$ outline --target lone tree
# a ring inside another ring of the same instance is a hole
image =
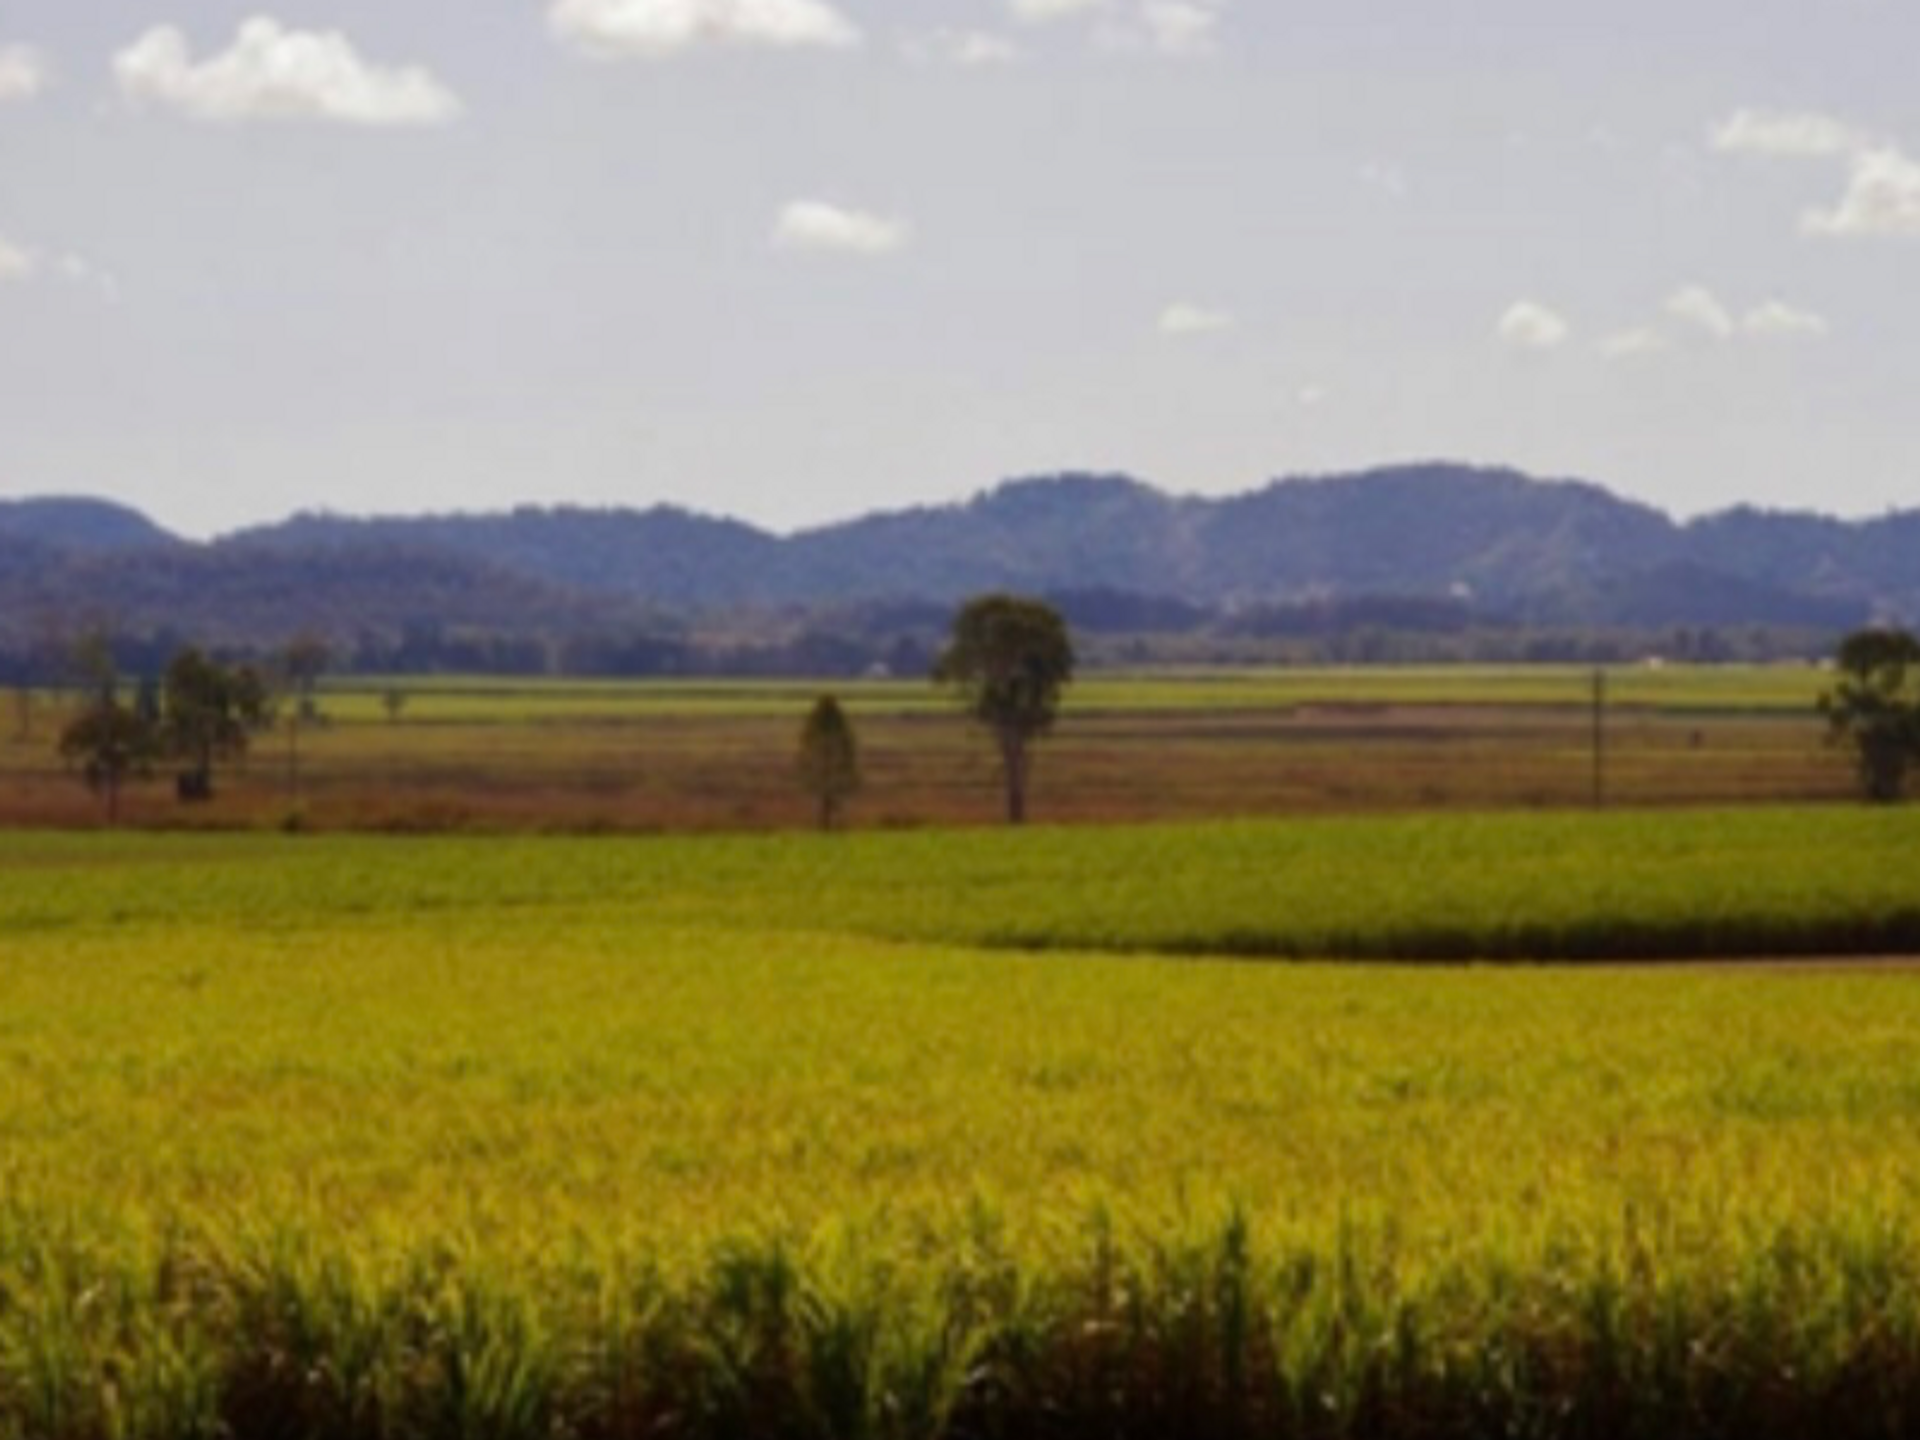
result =
[[[1068,627],[1059,612],[1043,601],[997,592],[972,598],[955,614],[948,643],[935,664],[934,681],[954,691],[971,716],[991,733],[999,754],[1005,788],[1008,822],[1017,825],[1025,822],[1032,742],[1052,729],[1064,688],[1071,682],[1075,658]]]
[[[129,780],[148,775],[160,749],[160,739],[148,692],[143,691],[140,704],[130,707],[119,698],[119,682],[110,644],[103,634],[93,634],[80,641],[71,660],[83,677],[85,700],[81,709],[61,728],[57,751],[68,766],[77,766],[87,786],[102,798],[109,826],[118,823],[121,791]]]
[[[819,829],[829,831],[837,827],[846,802],[861,786],[857,743],[853,726],[835,697],[825,694],[817,700],[804,721],[800,736],[797,766],[801,787],[816,801]]]
[[[1875,803],[1896,803],[1902,796],[1910,766],[1920,760],[1920,642],[1910,632],[1874,627],[1846,635],[1836,655],[1837,683],[1819,697],[1819,707],[1827,719],[1830,742],[1850,746],[1863,797]]]
[[[162,681],[162,733],[167,751],[185,763],[177,778],[177,794],[181,800],[205,800],[213,797],[212,772],[216,762],[244,754],[252,732],[269,722],[270,710],[268,690],[259,673],[247,665],[225,666],[192,646],[178,652],[168,666]]]

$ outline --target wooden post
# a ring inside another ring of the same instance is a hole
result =
[[[1591,675],[1592,697],[1592,805],[1597,810],[1605,807],[1605,729],[1606,675],[1603,668],[1596,666]]]

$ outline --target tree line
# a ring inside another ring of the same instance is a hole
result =
[[[158,681],[142,681],[129,701],[107,644],[97,639],[87,642],[75,655],[87,678],[86,700],[60,731],[58,753],[103,800],[109,822],[117,821],[121,794],[128,782],[149,776],[160,762],[176,762],[176,794],[183,802],[212,799],[214,764],[244,752],[251,734],[272,724],[275,698],[265,675],[251,664],[225,664],[190,645],[174,654]]]
[[[289,706],[290,753],[297,754],[298,726],[317,717],[314,691],[330,657],[324,641],[304,636],[281,649],[270,666],[219,659],[190,644],[175,651],[157,680],[142,680],[128,694],[107,636],[95,633],[74,647],[69,666],[81,677],[83,701],[59,731],[58,754],[102,800],[109,824],[117,822],[124,788],[169,762],[175,765],[175,795],[185,803],[212,799],[216,765],[244,755],[254,735],[272,726]],[[1077,661],[1067,624],[1054,607],[1031,598],[992,593],[963,604],[931,674],[991,736],[1001,763],[1009,822],[1026,819],[1032,743],[1050,730]],[[854,727],[835,697],[823,695],[802,724],[798,764],[798,781],[814,800],[821,828],[835,828],[861,782]],[[383,698],[390,720],[404,707],[404,693],[390,688]]]
[[[1492,664],[1631,664],[1653,656],[1677,662],[1809,661],[1828,654],[1845,627],[1754,623],[1606,625],[1535,616],[1523,621],[1486,615],[1455,599],[1364,595],[1204,609],[1181,601],[1098,588],[1041,592],[1073,629],[1088,662],[1137,665]],[[390,626],[312,621],[329,636],[331,672],[369,677],[441,674],[592,678],[796,678],[924,675],[938,656],[953,604],[905,599],[553,622],[531,612],[523,620],[485,623],[447,618],[415,618]],[[131,673],[155,673],[186,644],[271,664],[277,630],[269,618],[204,627],[112,622],[116,654]],[[0,684],[48,686],[64,679],[72,638],[60,611],[0,626]]]

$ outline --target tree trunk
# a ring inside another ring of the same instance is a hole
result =
[[[1003,730],[1000,737],[1007,806],[1007,819],[1009,824],[1019,826],[1025,824],[1027,809],[1026,802],[1028,753],[1025,737],[1015,730]]]

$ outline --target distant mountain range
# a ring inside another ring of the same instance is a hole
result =
[[[14,637],[55,617],[95,616],[134,631],[166,630],[223,643],[266,643],[305,628],[343,635],[429,625],[513,634],[627,628],[675,615],[896,601],[944,605],[983,589],[1133,598],[1136,613],[1219,614],[1381,597],[1440,603],[1501,624],[1631,627],[1773,625],[1838,630],[1875,616],[1920,616],[1920,509],[1860,522],[1741,508],[1684,524],[1585,482],[1540,480],[1512,471],[1427,463],[1328,477],[1284,479],[1224,500],[1174,496],[1122,476],[1071,475],[1010,481],[963,503],[882,513],[781,537],[740,522],[671,509],[520,508],[503,513],[372,519],[310,513],[201,544],[178,539],[129,508],[85,498],[0,502],[0,633]]]

